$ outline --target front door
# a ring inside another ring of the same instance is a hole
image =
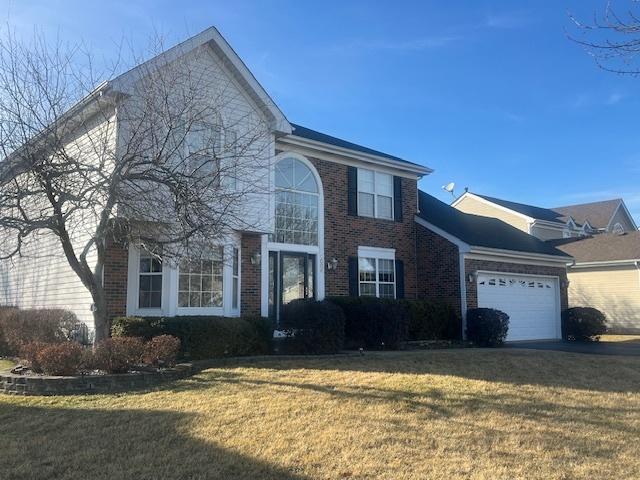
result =
[[[294,300],[304,298],[315,298],[315,255],[304,253],[271,251],[269,255],[269,314],[272,319],[278,321],[283,306]]]

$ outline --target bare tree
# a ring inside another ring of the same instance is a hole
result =
[[[232,83],[207,67],[208,46],[172,58],[154,57],[128,73],[103,83],[97,83],[92,54],[78,47],[68,47],[36,35],[35,41],[23,42],[10,34],[0,41],[0,148],[4,159],[0,164],[0,260],[10,261],[22,256],[36,257],[44,254],[38,245],[53,237],[69,265],[92,295],[96,340],[109,337],[109,324],[103,276],[108,244],[112,240],[145,248],[163,262],[171,262],[191,252],[200,252],[215,248],[231,231],[251,228],[248,204],[256,202],[256,195],[266,195],[265,178],[272,146],[267,123],[255,111],[239,108],[239,93]]]
[[[612,0],[605,4],[604,12],[600,15],[595,14],[591,23],[585,23],[573,15],[569,15],[577,28],[577,35],[569,35],[571,39],[584,47],[593,58],[599,67],[604,70],[620,74],[635,75],[640,74],[640,67],[636,64],[640,49],[640,0],[630,0],[631,4],[625,12],[620,14],[615,11]]]

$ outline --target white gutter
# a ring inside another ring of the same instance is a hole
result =
[[[565,265],[573,259],[569,256],[560,256],[545,254],[541,254],[515,251],[483,247],[479,247],[471,246],[471,253],[491,255],[495,255],[510,258],[515,258],[531,260],[540,260],[565,264]]]
[[[627,259],[625,260],[599,261],[589,262],[576,262],[573,266],[573,268],[587,268],[591,267],[612,266],[618,266],[631,265],[635,266],[639,268],[640,263],[640,259]]]

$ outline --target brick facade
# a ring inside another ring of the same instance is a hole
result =
[[[404,271],[405,298],[416,298],[415,229],[414,217],[417,203],[417,181],[402,177],[402,221],[385,220],[348,215],[348,203],[347,166],[311,157],[306,157],[313,163],[321,178],[323,185],[325,217],[325,236],[324,255],[327,260],[334,257],[339,261],[335,270],[327,270],[325,264],[325,294],[328,296],[349,295],[348,260],[349,256],[357,256],[358,246],[365,246],[396,249],[396,259],[404,261]]]
[[[457,246],[442,237],[420,225],[416,225],[416,241],[417,253],[416,257],[418,285],[418,290],[417,294],[419,298],[446,302],[454,308],[459,315],[461,312],[459,260],[459,251]]]
[[[252,257],[261,252],[261,235],[243,233],[241,240],[241,315],[260,315],[261,311],[261,266],[257,263],[252,263]],[[268,258],[262,258],[260,262],[268,262]]]
[[[537,275],[558,276],[560,285],[561,310],[568,308],[567,279],[566,268],[512,263],[490,261],[470,259],[465,259],[465,271],[467,275],[480,271],[503,272],[508,273],[532,275]],[[476,308],[478,304],[477,301],[477,282],[466,282],[467,293],[467,304],[468,308]]]
[[[107,307],[109,318],[126,315],[127,288],[128,274],[128,251],[125,245],[109,240],[107,244],[105,265],[104,270],[104,284],[107,302]]]

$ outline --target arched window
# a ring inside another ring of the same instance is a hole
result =
[[[296,158],[286,157],[277,163],[275,169],[275,185],[276,189],[275,198],[275,232],[271,237],[271,242],[307,245],[318,245],[319,190],[314,174],[306,164]]]

